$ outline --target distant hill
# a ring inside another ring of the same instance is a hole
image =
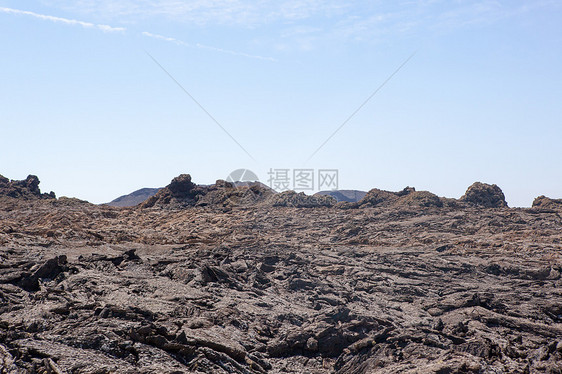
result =
[[[143,188],[129,194],[121,196],[110,202],[105,204],[106,205],[117,207],[128,207],[135,206],[143,202],[147,199],[155,195],[161,188]]]
[[[333,191],[321,191],[315,194],[316,195],[333,196],[338,202],[342,201],[351,202],[357,202],[363,199],[367,192],[363,191],[355,190],[335,190]]]

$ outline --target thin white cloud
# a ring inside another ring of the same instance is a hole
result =
[[[230,54],[232,55],[245,57],[263,60],[273,61],[277,61],[275,58],[257,55],[248,54],[243,52],[241,52],[225,49],[209,46],[197,43],[196,46],[198,48],[210,50],[222,53]]]
[[[16,9],[3,7],[0,7],[0,13],[4,13],[11,14],[28,16],[47,21],[69,25],[75,25],[87,28],[97,29],[106,32],[123,32],[127,30],[122,27],[113,27],[108,25],[91,23],[78,20],[59,17],[36,13],[35,12]],[[144,36],[159,40],[173,43],[180,46],[197,48],[244,57],[272,61],[276,61],[274,58],[257,55],[215,47],[199,44],[191,45],[184,41],[172,37],[168,37],[158,34],[147,32],[140,33]]]
[[[262,60],[273,61],[278,61],[271,57],[250,54],[238,51],[236,51],[215,47],[206,45],[198,43],[194,45],[188,43],[178,39],[148,32],[145,32],[140,33],[144,36],[152,38],[159,40],[166,41],[178,45],[186,47],[193,47],[201,49],[210,50],[216,52],[234,55],[244,57]]]
[[[400,38],[430,38],[436,33],[446,33],[463,28],[476,28],[527,14],[534,11],[548,11],[562,8],[559,0],[537,0],[530,2],[523,0],[465,0],[461,1],[435,0],[402,0],[394,2],[349,0],[343,3],[338,0],[126,0],[40,0],[45,5],[74,12],[110,23],[113,18],[133,25],[146,20],[171,20],[178,26],[187,25],[191,28],[203,25],[226,25],[231,28],[250,28],[257,31],[253,42],[284,50],[313,50],[319,48],[329,48],[350,43],[375,44]],[[275,59],[199,44],[190,44],[181,40],[145,31],[144,36],[192,48],[201,48],[229,54],[266,60]],[[24,14],[57,22],[63,22],[110,31],[123,30],[117,28],[4,8],[0,11]]]
[[[334,24],[354,16],[366,22],[378,14],[394,14],[407,18],[399,20],[400,24],[410,23],[421,18],[429,22],[439,22],[444,18],[448,19],[458,17],[463,24],[477,23],[482,20],[497,19],[498,13],[502,14],[539,7],[559,7],[560,0],[535,0],[531,2],[524,0],[402,0],[393,2],[377,0],[373,1],[351,0],[343,2],[338,0],[164,0],[40,0],[45,4],[53,7],[95,16],[105,19],[126,19],[131,22],[157,17],[164,17],[179,22],[200,25],[224,24],[250,27],[267,26],[277,22],[286,23],[316,21],[320,21]]]
[[[76,25],[81,26],[85,28],[96,28],[104,32],[122,32],[127,29],[120,27],[113,27],[108,25],[98,24],[91,23],[73,19],[70,19],[41,14],[29,11],[21,10],[10,8],[0,7],[0,12],[5,13],[12,14],[29,16],[43,20],[70,25]]]
[[[181,40],[175,38],[163,36],[158,34],[154,34],[149,32],[142,32],[141,34],[148,37],[173,43],[179,45],[188,47],[191,46],[187,43]]]
[[[41,0],[47,5],[84,14],[94,14],[105,19],[122,19],[126,18],[130,21],[152,17],[165,17],[177,21],[200,25],[217,24],[222,24],[252,27],[269,24],[273,22],[303,20],[315,16],[329,16],[340,13],[348,4],[344,5],[338,0],[187,0],[82,0]]]

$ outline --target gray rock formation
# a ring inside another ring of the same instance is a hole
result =
[[[489,208],[498,208],[507,207],[507,202],[505,201],[505,197],[501,189],[495,184],[492,185],[479,182],[476,182],[468,188],[466,192],[459,200],[468,203],[472,205]]]
[[[24,180],[10,180],[0,175],[0,196],[4,196],[22,199],[38,199],[36,198],[52,199],[56,198],[55,193],[51,192],[48,194],[44,193],[42,194],[39,188],[40,181],[36,175],[30,175]]]

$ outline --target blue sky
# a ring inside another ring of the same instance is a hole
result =
[[[401,189],[407,185],[448,197],[459,197],[474,180],[499,184],[511,206],[528,206],[540,194],[562,199],[562,4],[558,1],[332,1],[304,0],[252,1],[234,0],[68,1],[64,0],[20,1],[0,0],[0,173],[15,180],[37,173],[43,190],[102,203],[139,188],[164,186],[179,173],[190,173],[196,183],[212,183],[239,168],[250,168],[266,183],[270,168],[338,169],[340,189]],[[308,162],[310,155],[415,51],[415,56]],[[147,54],[151,55],[252,155],[251,159]]]

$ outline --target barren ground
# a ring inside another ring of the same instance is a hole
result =
[[[495,208],[363,208],[359,209],[251,207],[222,210],[200,207],[173,210],[100,207],[66,199],[31,201],[4,199],[0,205],[0,365],[2,373],[260,373],[490,373],[562,373],[562,264],[561,260],[562,218],[556,210]]]

